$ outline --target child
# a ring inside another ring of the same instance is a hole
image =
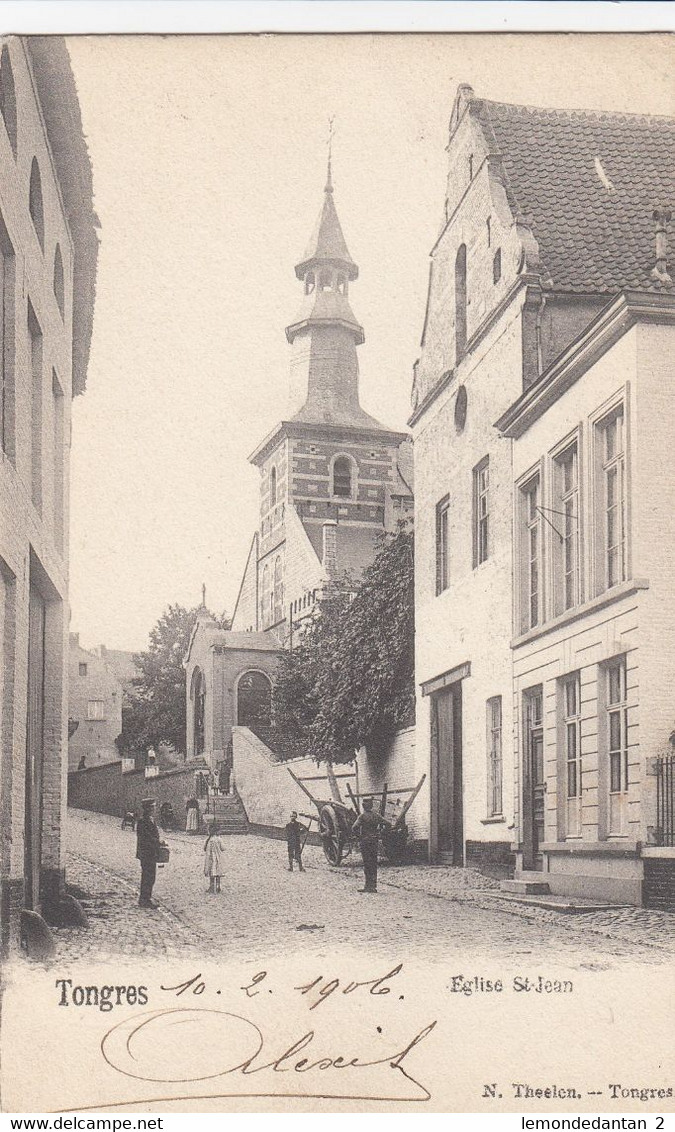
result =
[[[292,811],[290,819],[285,828],[288,853],[288,867],[289,871],[293,871],[293,865],[296,861],[300,871],[305,871],[301,858],[303,843],[300,836],[307,831],[307,827],[297,820],[298,815],[296,811]]]
[[[224,860],[225,846],[221,828],[215,825],[206,841],[204,848],[205,855],[204,874],[210,878],[209,893],[219,894],[221,890],[221,877],[224,870]]]

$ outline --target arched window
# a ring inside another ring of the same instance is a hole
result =
[[[237,685],[237,724],[249,728],[254,731],[259,727],[269,727],[271,723],[271,713],[272,687],[269,678],[263,673],[256,671],[249,671],[242,674]]]
[[[321,272],[319,279],[319,288],[321,292],[331,291],[333,288],[332,276],[330,272]]]
[[[261,584],[260,613],[261,627],[266,628],[269,624],[270,596],[270,574],[269,565],[266,563],[263,568]]]
[[[0,110],[15,158],[17,151],[17,114],[15,88],[9,52],[7,46],[3,46],[0,56]]]
[[[283,605],[284,599],[283,588],[282,565],[281,556],[277,556],[274,566],[273,601],[273,606],[272,619],[275,624],[283,619]]]
[[[270,508],[275,507],[277,500],[277,472],[275,467],[272,467],[269,477],[269,504]]]
[[[41,177],[37,159],[33,158],[30,177],[29,196],[29,210],[40,245],[44,252],[44,216]]]
[[[193,671],[191,682],[191,695],[193,718],[193,752],[195,756],[201,755],[205,748],[205,698],[206,694],[204,674],[200,668],[196,667]]]
[[[466,245],[462,244],[458,249],[455,264],[455,338],[456,362],[460,361],[464,354],[467,340],[467,268]]]
[[[305,279],[305,294],[310,294],[314,291],[316,282],[314,272],[309,272]]]
[[[64,298],[64,274],[63,263],[59,245],[57,242],[54,259],[53,288],[55,297],[62,317],[64,316],[64,309],[65,305]]]
[[[337,282],[337,289],[340,294],[346,295],[348,290],[347,279],[345,275],[339,275]]]
[[[352,498],[352,478],[353,470],[351,460],[345,456],[340,456],[335,459],[333,466],[333,480],[332,487],[333,495],[343,498]]]

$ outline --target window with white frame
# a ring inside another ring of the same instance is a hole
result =
[[[554,459],[554,481],[555,503],[551,522],[554,550],[554,598],[556,615],[575,607],[581,601],[580,556],[579,489],[578,446],[575,440]]]
[[[488,817],[494,817],[502,814],[502,781],[503,777],[502,766],[502,696],[494,696],[487,701],[487,811]]]
[[[87,706],[87,720],[105,720],[105,704],[103,700],[89,700]]]
[[[600,592],[613,587],[627,578],[626,544],[626,465],[624,414],[623,405],[619,405],[596,425],[596,436],[598,505],[596,513],[598,552],[598,588]]]
[[[581,832],[582,768],[581,761],[581,732],[580,677],[578,672],[564,678],[561,683],[563,745],[565,762],[566,798],[566,835],[570,837],[580,836]]]
[[[449,496],[446,496],[436,504],[436,595],[442,593],[449,586]]]
[[[485,457],[473,470],[473,562],[474,568],[487,560],[489,552],[489,458]]]
[[[626,664],[625,657],[620,657],[605,666],[606,692],[606,732],[608,767],[609,805],[609,834],[623,834],[625,818],[625,799],[628,788],[627,699],[626,680]]]
[[[542,549],[540,495],[541,490],[540,476],[537,474],[521,487],[521,624],[523,631],[536,627],[540,623],[542,616],[541,567]]]

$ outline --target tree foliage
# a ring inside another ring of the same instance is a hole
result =
[[[413,534],[408,524],[401,523],[394,534],[383,537],[377,555],[360,584],[350,588],[333,586],[324,594],[291,652],[283,655],[275,688],[275,718],[277,725],[306,737],[311,756],[318,761],[345,762],[353,760],[355,750],[365,744],[373,753],[384,749],[397,729],[414,721],[414,611]]]
[[[184,659],[199,608],[187,609],[176,603],[168,606],[151,631],[147,650],[133,656],[139,673],[124,694],[122,716],[122,731],[118,741],[118,747],[122,753],[136,757],[161,744],[168,744],[181,753],[185,753],[186,721],[186,703]],[[229,620],[223,615],[214,619],[223,628],[229,628]]]

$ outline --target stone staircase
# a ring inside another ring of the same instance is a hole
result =
[[[217,795],[209,797],[208,808],[202,814],[203,822],[209,826],[215,821],[225,835],[236,834],[243,834],[249,832],[249,825],[246,812],[240,799],[236,792],[228,795]]]
[[[531,896],[542,896],[550,894],[550,885],[545,881],[543,872],[521,870],[514,879],[502,880],[500,887],[502,892],[514,895]]]

